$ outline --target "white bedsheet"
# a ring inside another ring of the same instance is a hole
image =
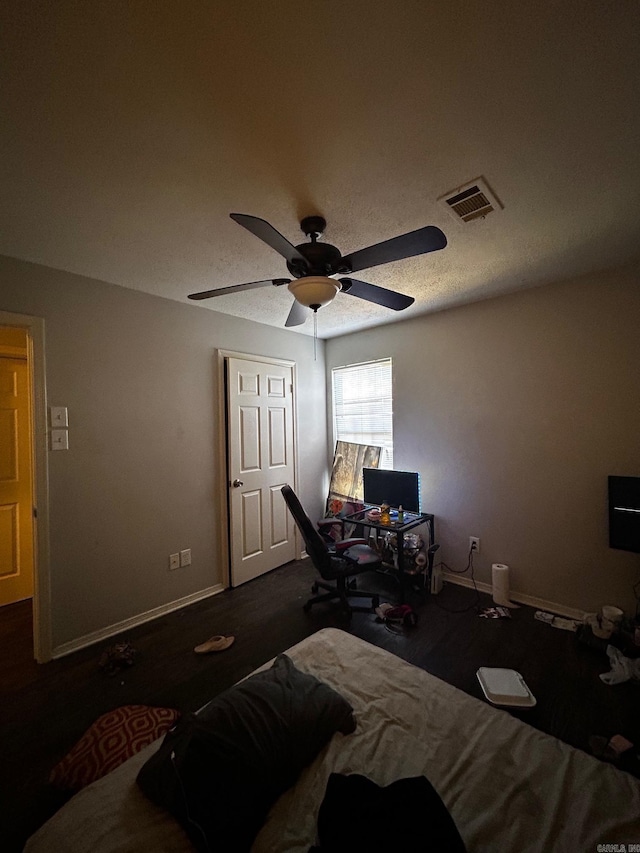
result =
[[[402,777],[425,775],[434,786],[451,813],[470,853],[521,853],[597,851],[597,845],[640,843],[640,781],[583,753],[468,695],[389,653],[336,629],[324,629],[286,651],[300,669],[310,672],[343,694],[355,708],[358,729],[351,736],[336,735],[311,766],[302,773],[296,785],[278,800],[253,846],[254,853],[306,853],[314,842],[317,814],[330,772],[364,774],[382,786]],[[158,741],[107,776],[81,791],[29,840],[24,853],[127,853],[135,851],[189,851],[193,849],[184,832],[170,816],[148,801],[134,784],[138,769],[158,746]],[[425,835],[430,829],[425,815]]]

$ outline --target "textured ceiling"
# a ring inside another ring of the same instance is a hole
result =
[[[228,217],[233,211],[265,218],[294,243],[305,241],[298,224],[302,216],[318,212],[328,220],[324,239],[346,253],[431,223],[443,228],[449,242],[445,250],[359,273],[361,279],[414,296],[416,304],[400,314],[342,294],[318,313],[318,335],[328,337],[627,262],[637,255],[640,242],[640,4],[635,0],[542,0],[527,5],[504,0],[399,0],[395,3],[372,0],[259,0],[195,2],[188,0],[92,0],[88,2],[6,0],[2,3],[0,210],[0,253],[181,301],[191,292],[287,275],[284,259]],[[286,288],[266,287],[191,305],[196,310],[215,310],[282,327],[292,299]],[[482,174],[504,204],[504,210],[467,225],[455,222],[437,198]],[[312,333],[311,321],[296,331]]]

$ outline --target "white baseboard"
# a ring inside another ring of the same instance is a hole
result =
[[[511,601],[533,607],[538,610],[541,610],[562,616],[566,618],[582,621],[586,615],[584,611],[546,600],[524,594],[511,590],[510,595]],[[470,578],[444,571],[443,570],[442,575],[445,582],[459,585],[473,589],[474,584]],[[490,594],[493,592],[492,585],[476,580],[475,585],[479,591]]]
[[[52,650],[52,658],[56,659],[62,657],[157,618],[214,595],[224,590],[223,584],[218,584],[158,607],[91,633],[69,642],[59,645]]]

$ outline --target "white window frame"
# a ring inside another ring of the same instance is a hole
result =
[[[392,360],[390,357],[366,362],[341,366],[332,369],[332,407],[334,443],[339,440],[383,447],[379,467],[389,470],[393,469],[393,377]],[[345,383],[351,379],[351,386],[346,389],[350,394],[348,402],[344,401]],[[345,405],[351,406],[351,413],[344,412]],[[365,387],[364,383],[368,383],[370,388]]]

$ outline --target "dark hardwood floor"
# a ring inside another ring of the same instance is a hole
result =
[[[31,648],[31,606],[28,601],[0,609],[0,727],[2,746],[0,769],[0,848],[6,853],[21,851],[27,837],[64,802],[64,798],[47,784],[49,772],[98,716],[123,704],[146,704],[192,711],[272,657],[322,627],[338,627],[391,652],[483,700],[483,695],[475,674],[479,666],[511,667],[522,673],[537,701],[536,708],[513,713],[528,723],[588,752],[589,735],[611,736],[617,733],[640,745],[639,684],[630,682],[608,687],[597,676],[610,668],[605,652],[579,642],[575,634],[553,628],[534,619],[534,611],[526,606],[512,612],[512,619],[494,620],[479,618],[477,608],[491,605],[490,597],[462,587],[447,584],[441,594],[416,603],[419,616],[416,628],[398,635],[393,633],[372,614],[355,613],[350,623],[343,620],[335,604],[317,604],[308,615],[301,609],[315,575],[309,561],[286,565],[254,581],[158,619],[122,635],[42,666],[33,662]],[[134,665],[111,678],[98,667],[101,653],[119,639],[127,639],[136,650]],[[236,635],[236,643],[222,654],[194,655],[194,646],[216,633]],[[361,586],[380,591],[383,600],[393,600],[395,590],[389,577],[364,575]],[[624,769],[639,776],[635,749],[625,760]]]

